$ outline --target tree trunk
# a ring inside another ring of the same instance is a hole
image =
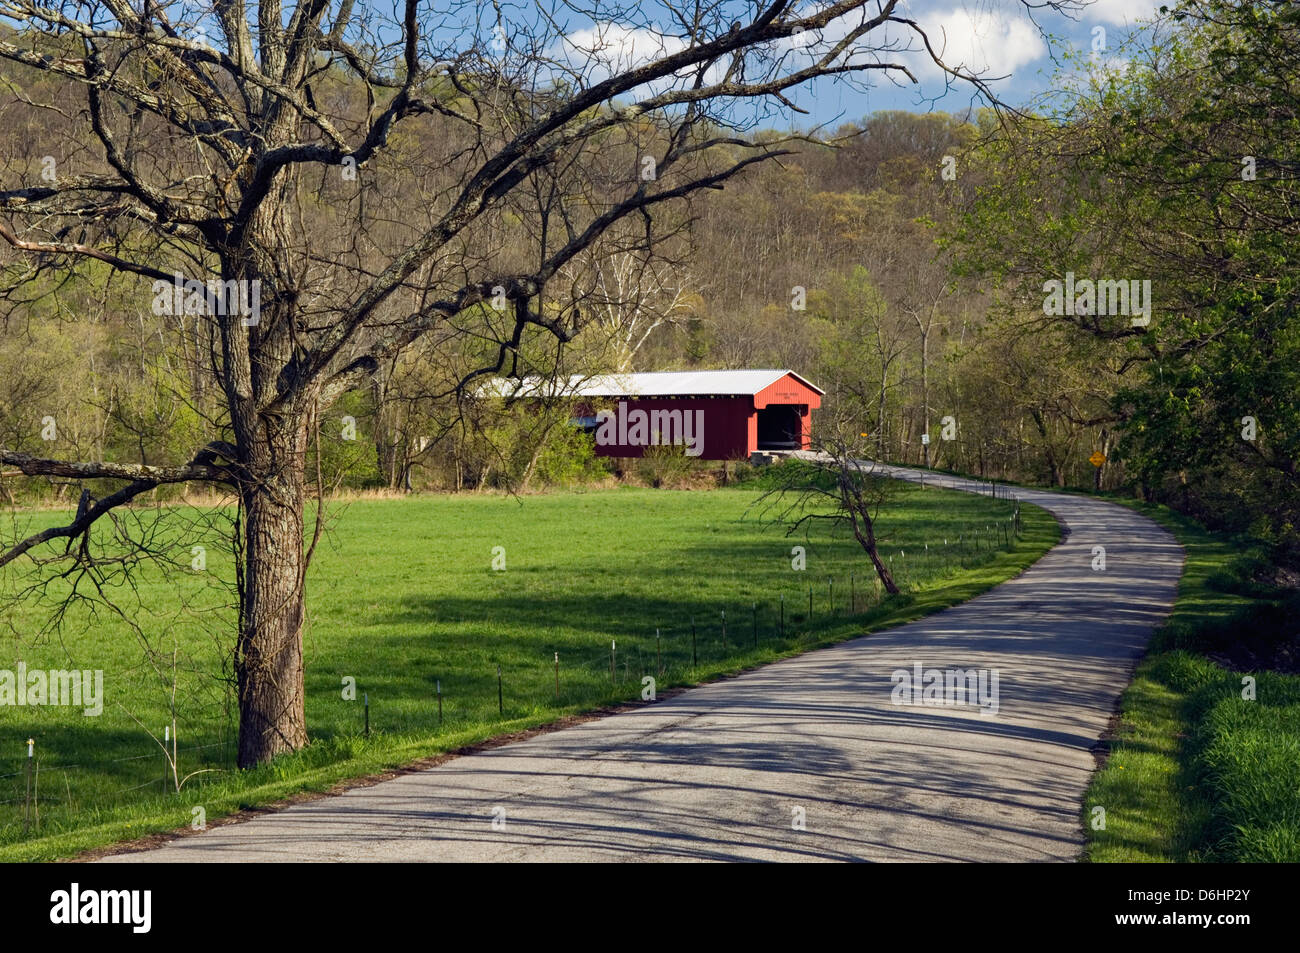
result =
[[[236,676],[240,716],[238,766],[245,769],[269,761],[275,756],[297,750],[307,743],[303,686],[302,628],[304,617],[304,527],[306,427],[274,429],[268,424],[254,454],[254,476],[241,495],[244,509],[242,579],[243,595],[236,663]]]
[[[923,328],[921,335],[921,373],[922,395],[923,431],[929,441],[930,425],[930,416],[928,374],[928,329]],[[923,443],[923,464],[928,469],[931,465],[929,443]]]
[[[882,379],[878,403],[877,426],[878,460],[886,460],[884,426],[887,389],[887,369],[882,364]]]
[[[869,552],[869,556],[882,583],[888,592],[896,595],[900,593],[900,590],[892,576],[892,574],[885,564],[880,560],[878,555],[874,550]]]
[[[1032,409],[1031,415],[1043,440],[1045,459],[1049,469],[1051,486],[1065,487],[1064,471],[1056,456],[1044,418],[1037,409]]]
[[[876,549],[876,533],[871,524],[871,516],[864,512],[853,516],[853,533],[867,553],[867,557],[876,570],[876,576],[880,577],[881,585],[884,585],[885,591],[894,595],[898,595],[898,585],[893,578],[893,573],[889,571],[889,567],[880,561],[880,555]],[[865,525],[865,530],[857,528],[859,518]]]
[[[544,446],[544,442],[539,441],[535,446],[534,450],[526,467],[520,482],[520,491],[524,492],[528,491]]]
[[[846,492],[841,482],[841,505],[848,511],[854,536],[867,554],[879,578],[887,591],[892,594],[899,594],[900,590],[887,566],[881,560],[878,554],[873,522],[869,507],[862,505],[852,492]]]
[[[394,480],[389,437],[386,427],[386,394],[385,382],[380,374],[376,374],[371,383],[372,397],[375,409],[373,431],[373,441],[375,446],[377,466],[380,478],[386,487],[394,489]]]
[[[1107,428],[1103,427],[1101,430],[1101,453],[1108,458],[1110,447],[1110,436]],[[1094,477],[1094,488],[1095,492],[1100,492],[1102,488],[1102,470],[1105,465],[1105,460],[1101,466],[1096,467],[1096,471]]]
[[[302,637],[306,569],[304,531],[309,423],[319,405],[319,393],[302,389],[273,411],[268,411],[298,370],[294,331],[302,321],[298,309],[299,291],[283,280],[294,268],[273,256],[290,245],[292,207],[287,176],[280,175],[270,195],[253,211],[240,245],[231,249],[223,266],[223,278],[261,282],[257,323],[227,322],[222,326],[229,362],[226,391],[241,471],[242,549],[237,567],[240,590],[240,612],[234,664],[239,716],[238,767],[250,768],[306,746]],[[266,141],[288,141],[289,129],[270,127]]]

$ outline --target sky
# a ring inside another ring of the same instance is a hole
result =
[[[912,14],[926,30],[935,45],[947,41],[941,55],[949,65],[959,63],[992,77],[1007,77],[991,84],[996,93],[1012,105],[1022,106],[1050,87],[1059,58],[1069,48],[1093,56],[1094,41],[1104,42],[1104,49],[1093,57],[1115,68],[1123,65],[1122,42],[1140,23],[1155,14],[1164,0],[1095,0],[1072,19],[1053,11],[1034,11],[1033,20],[1021,0],[914,0]],[[885,109],[962,111],[972,104],[972,89],[964,83],[946,93],[941,71],[926,57],[918,55],[909,59],[916,65],[917,86],[879,83],[865,94],[833,84],[821,84],[794,101],[813,110],[818,122],[832,122],[835,115],[850,119]]]
[[[1176,0],[1066,0],[1080,8],[1072,17],[1043,7],[1045,0],[901,0],[897,14],[917,20],[949,66],[963,66],[988,78],[1005,77],[990,83],[998,98],[1014,106],[1024,106],[1051,87],[1056,64],[1070,48],[1112,68],[1124,67],[1123,39],[1140,23],[1156,14],[1161,4]],[[689,14],[702,9],[724,24],[734,17],[747,24],[765,0],[454,0],[447,6],[427,4],[434,39],[466,30],[486,40],[496,30],[546,36],[545,56],[553,63],[571,66],[591,81],[681,48],[685,42],[670,10]],[[908,44],[912,49],[884,56],[911,68],[918,81],[914,86],[898,73],[894,82],[878,71],[870,90],[833,80],[821,80],[793,89],[786,95],[807,114],[764,115],[760,124],[776,128],[831,127],[883,110],[962,112],[979,104],[969,83],[958,83],[946,91],[945,78],[909,30],[890,24],[871,39]],[[211,20],[212,0],[164,0],[170,18],[187,38],[205,42],[220,32]],[[403,0],[359,0],[353,17],[371,23],[378,41],[396,43]],[[790,40],[786,52],[806,58],[844,34],[834,23],[824,32]],[[834,0],[795,0],[794,9],[805,15]],[[546,66],[538,79],[561,75],[562,69]],[[720,63],[711,76],[717,79],[728,64]],[[744,107],[731,114],[743,122]],[[286,19],[296,3],[284,4]],[[328,0],[334,10],[343,0]],[[870,0],[870,13],[880,0]]]
[[[989,78],[1006,77],[990,84],[1000,98],[1012,105],[1024,106],[1052,85],[1052,77],[1064,53],[1071,49],[1116,70],[1124,67],[1123,41],[1141,24],[1157,14],[1160,5],[1174,0],[1092,0],[1070,17],[1049,9],[1030,9],[1020,0],[903,0],[903,14],[919,22],[948,65],[962,65]],[[878,74],[870,90],[861,90],[841,82],[824,80],[796,89],[788,98],[809,112],[792,123],[804,128],[819,125],[831,127],[882,110],[961,112],[978,103],[969,84],[959,83],[946,92],[943,74],[921,50],[914,34],[892,26],[885,39],[907,40],[915,50],[887,57],[910,66],[919,83],[913,85],[900,75],[895,83]],[[652,0],[648,1],[636,26],[610,21],[571,29],[566,37],[574,53],[592,51],[612,65],[626,67],[675,48],[673,36],[656,35],[654,28],[672,33],[668,21],[654,23]],[[804,39],[811,51],[817,42],[836,39],[829,29],[826,37]]]

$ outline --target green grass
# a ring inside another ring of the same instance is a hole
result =
[[[1083,817],[1089,840],[1086,857],[1093,862],[1300,862],[1300,677],[1265,672],[1256,674],[1255,700],[1243,699],[1243,676],[1226,670],[1201,654],[1236,640],[1266,639],[1294,628],[1300,600],[1275,593],[1251,578],[1261,561],[1260,551],[1247,541],[1209,532],[1194,522],[1164,508],[1128,502],[1174,532],[1188,555],[1174,612],[1158,632],[1122,700],[1119,731],[1106,765],[1096,774],[1085,799]],[[1106,830],[1094,830],[1091,823],[1093,807],[1105,807]]]
[[[991,546],[987,527],[1008,518],[1010,503],[899,483],[879,527],[904,594],[877,602],[865,556],[848,534],[791,537],[756,518],[754,486],[712,491],[608,490],[513,498],[469,495],[358,502],[340,508],[309,574],[305,678],[310,746],[250,772],[232,770],[234,724],[229,688],[219,677],[233,617],[215,580],[227,570],[215,538],[204,537],[179,510],[141,512],[187,565],[192,544],[209,546],[207,571],[168,581],[146,570],[126,614],[141,623],[138,636],[111,614],[75,608],[61,634],[36,638],[46,616],[29,603],[9,622],[15,631],[1,667],[104,669],[106,704],[100,718],[62,707],[0,707],[0,861],[55,859],[108,843],[188,825],[198,805],[210,821],[241,808],[260,806],[562,717],[641,697],[643,675],[654,675],[663,658],[658,690],[702,681],[915,618],[971,598],[1029,565],[1058,540],[1058,525],[1044,510],[1023,507],[1023,536],[1007,550]],[[172,651],[178,655],[177,714],[180,776],[199,771],[177,792],[163,793],[163,755],[143,726],[159,734],[167,721]],[[24,835],[26,739],[37,741],[40,827]],[[793,545],[807,548],[807,571],[791,570]],[[492,571],[492,549],[505,547],[506,571]],[[364,737],[362,693],[369,695],[371,734]],[[26,515],[35,525],[56,522],[64,513]],[[344,678],[356,679],[357,701],[343,699]],[[439,721],[433,686],[442,681],[444,721]],[[850,610],[850,573],[856,573],[857,612]],[[691,619],[696,622],[698,665],[692,665]],[[504,713],[498,713],[497,666],[501,666]],[[561,693],[556,698],[554,657],[559,652]],[[614,678],[610,671],[610,640],[618,642]],[[777,620],[784,595],[785,638]],[[721,614],[726,611],[728,641],[723,646]],[[141,637],[157,665],[147,665]],[[758,603],[757,647],[752,613]],[[808,618],[808,585],[815,604]]]

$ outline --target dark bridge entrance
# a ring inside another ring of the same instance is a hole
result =
[[[802,423],[799,405],[774,404],[757,411],[757,449],[762,450],[797,450],[802,448]]]

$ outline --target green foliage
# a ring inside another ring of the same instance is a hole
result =
[[[1215,526],[1255,532],[1300,554],[1300,285],[1290,264],[1300,257],[1300,104],[1300,10],[1294,3],[1208,1],[1180,5],[1177,29],[1128,62],[1130,69],[1095,74],[1059,114],[1026,120],[1007,134],[993,134],[975,151],[976,201],[948,238],[966,272],[991,280],[1014,327],[1037,337],[1053,322],[1097,343],[1094,355],[1070,353],[1068,362],[1039,361],[1041,380],[1054,381],[1074,363],[1102,400],[1068,414],[1110,422],[1120,435],[1111,460],[1148,499],[1164,500]],[[1150,327],[1129,327],[1126,316],[1041,317],[1044,281],[1063,278],[1068,270],[1077,275],[1151,281],[1154,305]],[[1055,400],[1070,402],[1064,388]]]
[[[322,478],[327,491],[339,487],[358,489],[383,486],[383,482],[378,465],[378,454],[374,434],[375,418],[374,401],[368,393],[350,392],[341,397],[319,421],[319,440],[313,442],[307,461],[307,472],[310,480],[315,478],[318,458]]]
[[[685,445],[657,444],[644,447],[641,456],[635,460],[634,469],[640,480],[652,487],[676,487],[691,473],[698,468],[697,459],[687,455]]]
[[[795,458],[788,458],[771,465],[759,468],[747,479],[739,485],[762,490],[773,490],[791,486],[809,486],[831,491],[835,486],[835,476],[829,469]]]
[[[576,427],[562,425],[553,430],[546,441],[538,458],[536,469],[537,478],[544,486],[569,487],[599,480],[609,474],[604,461],[596,456],[594,438]]]
[[[1300,675],[1261,671],[1249,663],[1233,665],[1254,673],[1254,700],[1243,698],[1244,677],[1207,657],[1275,660],[1298,647],[1295,619],[1300,617],[1300,595],[1261,584],[1273,568],[1266,547],[1211,533],[1190,520],[1156,507],[1141,509],[1167,525],[1187,551],[1187,562],[1174,609],[1121,701],[1121,721],[1107,763],[1095,776],[1085,799],[1083,821],[1089,835],[1088,858],[1096,862],[1166,861],[1293,862],[1300,860]],[[1105,806],[1107,826],[1099,831],[1089,823],[1092,806]]]
[[[529,489],[541,485],[568,486],[602,478],[607,472],[602,461],[595,454],[594,439],[571,424],[572,406],[566,401],[521,401],[508,406],[499,400],[481,401],[478,438],[472,445],[471,454],[486,475],[490,485],[505,489]]]

